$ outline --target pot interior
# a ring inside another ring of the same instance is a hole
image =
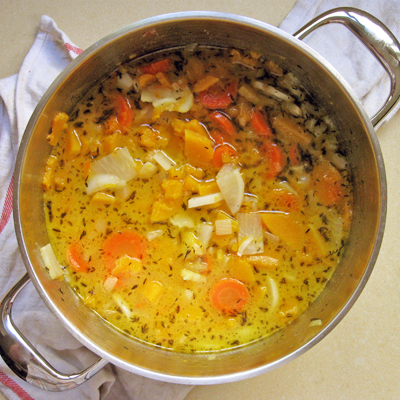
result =
[[[292,359],[317,343],[333,328],[348,311],[363,288],[372,270],[382,240],[386,202],[384,167],[375,134],[367,117],[341,79],[318,55],[297,40],[277,29],[253,20],[224,14],[206,13],[182,13],[152,19],[129,26],[95,44],[69,65],[44,95],[28,125],[17,161],[15,200],[15,224],[20,247],[28,272],[45,303],[75,337],[96,353],[124,369],[152,378],[170,382],[205,384],[226,382],[247,378],[272,369]],[[241,49],[251,49],[261,53],[298,77],[317,104],[321,104],[336,126],[351,166],[354,189],[354,214],[351,232],[340,263],[331,280],[319,297],[306,312],[283,330],[270,337],[238,349],[206,354],[181,354],[146,345],[120,333],[83,305],[66,282],[49,279],[42,266],[38,249],[48,243],[45,225],[43,197],[41,182],[45,164],[51,150],[46,140],[55,111],[69,111],[77,100],[98,80],[110,73],[119,63],[157,51],[195,44],[208,46],[235,47]],[[310,327],[310,321],[315,318],[321,319],[323,325]]]

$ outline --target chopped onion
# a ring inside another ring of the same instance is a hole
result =
[[[125,316],[129,319],[132,317],[132,313],[129,307],[123,300],[119,295],[114,295],[114,299],[118,305]]]
[[[321,326],[322,324],[322,320],[318,318],[314,318],[310,320],[309,327]]]
[[[187,299],[192,300],[194,298],[194,294],[192,290],[186,289],[184,293]]]
[[[130,196],[132,189],[130,186],[126,185],[119,188],[118,187],[115,191],[115,195],[118,201],[122,202],[124,201]]]
[[[151,241],[163,235],[163,231],[161,230],[154,230],[156,231],[151,231],[147,232],[146,236],[148,241]]]
[[[260,81],[253,81],[252,84],[255,89],[259,90],[263,93],[276,99],[281,101],[282,100],[287,101],[294,102],[294,98],[288,95],[273,87]]]
[[[158,170],[156,166],[152,163],[148,161],[149,162],[145,162],[138,172],[138,175],[140,178],[147,179],[151,177],[156,174]]]
[[[249,255],[261,253],[264,251],[263,232],[261,217],[261,215],[256,213],[237,213],[238,226],[239,230],[238,239],[239,243],[246,239],[251,237],[253,239],[251,241],[242,252],[244,254]]]
[[[178,227],[179,228],[187,227],[188,228],[194,228],[194,222],[186,212],[183,211],[177,214],[176,214],[169,219],[169,220],[173,225]]]
[[[103,284],[104,288],[107,292],[111,292],[118,280],[119,279],[114,276],[111,276],[107,277]]]
[[[126,181],[119,179],[117,176],[109,174],[101,174],[99,175],[95,175],[88,179],[87,185],[86,192],[90,195],[96,192],[108,189],[117,189],[122,187],[126,185]]]
[[[51,279],[54,279],[59,278],[64,275],[63,274],[63,270],[56,257],[52,248],[51,244],[50,243],[40,249],[40,251],[44,264],[48,271]]]
[[[267,277],[268,281],[270,294],[269,301],[270,299],[270,310],[271,310],[275,309],[278,304],[279,300],[279,293],[278,288],[276,283],[273,278]]]
[[[198,235],[197,233],[198,238],[203,245],[203,247],[205,250],[208,246],[214,229],[212,225],[207,223],[203,223],[198,226]]]
[[[120,179],[126,181],[133,179],[137,174],[136,164],[134,160],[131,156],[127,147],[117,149],[112,153],[97,160],[92,164],[91,169],[91,175],[98,175],[105,174],[114,175]]]
[[[216,235],[228,235],[233,233],[232,226],[232,221],[229,217],[229,219],[225,219],[217,220],[215,221]]]
[[[131,77],[127,72],[123,72],[120,77],[117,78],[117,87],[127,92],[128,91],[134,86],[134,81]]]
[[[116,188],[124,186],[128,181],[136,177],[137,173],[136,164],[130,154],[128,149],[125,147],[116,150],[112,153],[93,162],[87,184],[87,193],[91,194],[98,191],[110,188]]]
[[[239,211],[244,199],[244,182],[242,177],[240,173],[240,169],[236,167],[232,164],[228,163],[223,165],[216,177],[217,183],[221,191],[222,195],[231,211],[234,216],[238,211]]]
[[[181,275],[184,281],[191,281],[195,282],[204,283],[206,282],[206,277],[197,273],[186,269],[182,269],[181,271]]]
[[[179,85],[178,83],[173,83],[171,87],[166,87],[160,86],[157,82],[157,84],[146,86],[148,87],[142,89],[141,96],[141,101],[153,104],[154,108],[158,109],[159,114],[163,111],[176,111],[182,113],[188,112],[194,104],[194,98],[192,93],[186,84]]]
[[[107,222],[105,218],[100,217],[96,222],[95,227],[96,231],[100,233],[105,233],[107,226]]]
[[[201,207],[205,205],[209,205],[217,203],[223,200],[224,198],[221,192],[216,193],[202,196],[195,196],[188,200],[188,208],[194,208]]]
[[[242,256],[252,242],[253,242],[254,238],[255,237],[249,236],[247,238],[242,241],[238,249],[237,254],[238,256]]]
[[[166,171],[167,171],[177,164],[162,151],[159,151],[155,153],[153,157],[156,162]]]
[[[271,233],[267,231],[265,231],[263,232],[264,238],[266,238],[269,242],[273,243],[277,243],[281,240],[280,239],[278,236],[274,235]]]

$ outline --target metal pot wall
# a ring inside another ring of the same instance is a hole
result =
[[[19,245],[28,273],[9,293],[1,304],[0,349],[2,357],[19,376],[37,386],[50,390],[62,390],[71,388],[85,381],[108,362],[140,375],[164,381],[188,384],[216,384],[244,379],[266,372],[291,360],[312,347],[331,331],[350,309],[365,285],[373,268],[382,240],[386,210],[386,184],[383,160],[373,126],[378,124],[400,99],[398,86],[400,51],[398,42],[389,31],[371,16],[360,11],[347,8],[328,12],[306,26],[293,37],[278,29],[261,22],[234,15],[204,12],[177,13],[148,19],[129,26],[103,39],[84,52],[63,71],[41,99],[28,125],[21,144],[15,171],[14,206],[15,227]],[[237,349],[218,352],[212,357],[206,354],[183,354],[146,345],[120,333],[83,305],[65,281],[50,280],[43,267],[38,249],[48,243],[45,221],[41,179],[51,149],[46,140],[52,117],[59,110],[68,112],[79,98],[97,81],[108,74],[121,62],[165,49],[190,45],[194,43],[255,50],[265,55],[296,75],[317,103],[321,105],[331,117],[348,152],[354,186],[354,217],[350,235],[339,266],[323,292],[305,313],[284,329],[270,337]],[[344,23],[365,43],[386,68],[392,80],[392,91],[385,105],[371,122],[348,86],[333,68],[315,52],[299,40],[319,26],[331,22]],[[15,297],[30,278],[45,303],[69,332],[101,358],[95,365],[76,375],[66,375],[54,370],[17,330],[12,321],[10,311]],[[323,325],[310,327],[312,318],[320,318]]]

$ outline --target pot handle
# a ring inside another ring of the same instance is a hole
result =
[[[37,351],[32,345],[16,327],[13,322],[11,316],[11,311],[14,301],[18,295],[30,280],[28,274],[25,274],[6,295],[0,303],[0,355],[13,372],[25,381],[39,388],[50,391],[62,391],[74,388],[88,380],[103,368],[109,362],[101,358],[88,368],[76,374],[69,375],[61,373],[53,368]]]
[[[396,105],[399,101],[400,97],[400,45],[398,41],[389,29],[377,19],[371,15],[363,11],[349,7],[343,7],[330,10],[316,17],[295,33],[294,37],[301,40],[318,27],[331,23],[342,23],[357,36],[383,66],[389,75],[391,82],[390,94],[382,108],[375,114],[371,120],[372,124],[377,127]]]

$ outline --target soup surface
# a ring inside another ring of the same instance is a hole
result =
[[[259,54],[230,49],[193,48],[164,53],[122,65],[113,74],[93,88],[69,115],[59,112],[54,118],[48,141],[53,147],[43,178],[45,213],[50,244],[40,250],[51,277],[66,279],[86,305],[119,330],[147,343],[183,352],[219,350],[243,345],[269,335],[287,325],[307,309],[323,289],[338,263],[350,227],[352,211],[351,186],[346,160],[329,117],[316,107],[294,76]]]

